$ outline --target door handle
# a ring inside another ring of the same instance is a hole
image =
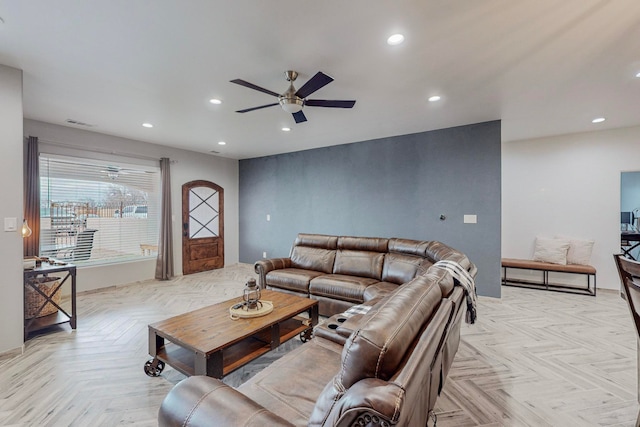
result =
[[[184,237],[188,237],[188,223],[183,223],[183,235]]]

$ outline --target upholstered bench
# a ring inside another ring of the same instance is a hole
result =
[[[596,269],[590,265],[584,265],[568,264],[566,265],[520,259],[502,258],[501,263],[503,271],[502,285],[507,286],[532,287],[543,288],[547,290],[576,293],[588,295],[596,296]],[[587,277],[586,287],[578,287],[566,284],[554,283],[549,282],[549,272],[558,273],[563,273],[583,275]],[[542,272],[542,282],[507,277],[507,269],[511,269],[534,270]],[[593,288],[591,286],[593,280]]]

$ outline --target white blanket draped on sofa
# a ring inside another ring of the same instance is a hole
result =
[[[455,284],[461,286],[465,289],[467,304],[466,323],[474,324],[477,316],[477,312],[476,308],[477,304],[477,297],[474,280],[468,272],[461,266],[457,262],[445,260],[442,260],[435,263],[433,267],[441,268],[449,272],[453,276]]]

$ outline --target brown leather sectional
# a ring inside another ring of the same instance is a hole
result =
[[[321,312],[331,316],[315,329],[313,339],[288,353],[235,390],[219,380],[201,376],[190,377],[177,384],[164,400],[159,413],[160,426],[408,426],[425,426],[459,345],[461,324],[466,308],[465,292],[444,269],[430,267],[439,260],[456,261],[474,277],[477,270],[465,255],[439,242],[401,239],[363,238],[300,234],[297,238],[289,258],[260,261],[256,264],[262,286],[309,296],[320,301]]]
[[[318,300],[320,315],[328,316],[342,312],[355,304],[360,304],[386,294],[424,272],[436,261],[446,259],[458,262],[463,267],[469,269],[472,265],[465,255],[438,241],[422,241],[394,238],[353,237],[312,234],[299,234],[294,243],[289,257],[257,261],[254,265],[261,287],[291,293]]]

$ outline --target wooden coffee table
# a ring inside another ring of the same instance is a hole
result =
[[[228,309],[233,305],[242,301],[240,297],[196,310],[158,322],[149,325],[149,354],[154,358],[145,363],[144,371],[150,376],[159,376],[166,363],[185,375],[205,375],[217,378],[221,378],[299,334],[303,340],[310,338],[312,329],[318,322],[318,301],[271,290],[262,290],[261,300],[273,302],[273,312],[260,317],[231,320]],[[306,311],[310,317],[297,316]]]

